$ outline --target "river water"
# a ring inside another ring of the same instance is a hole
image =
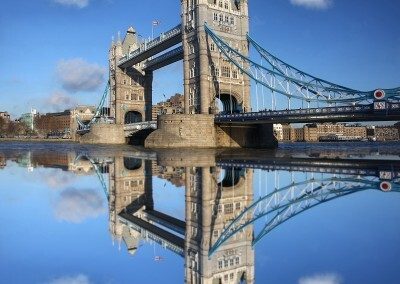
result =
[[[89,146],[66,144],[0,142],[0,267],[1,283],[79,283],[292,283],[307,284],[370,283],[400,283],[400,143],[312,144],[283,144],[276,150],[201,150],[151,151],[133,147]]]

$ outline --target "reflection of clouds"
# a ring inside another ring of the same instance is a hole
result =
[[[92,190],[82,190],[70,188],[61,192],[60,196],[56,202],[55,207],[55,215],[57,219],[69,222],[76,223],[82,223],[85,219],[98,217],[101,213],[105,212],[103,200],[99,192]]]
[[[329,8],[332,4],[332,1],[330,0],[291,0],[290,2],[294,5],[298,6],[302,6],[307,8],[316,9],[325,9]]]
[[[79,275],[73,276],[65,276],[58,278],[55,279],[47,283],[50,284],[87,284],[91,283],[89,279],[86,275],[80,274]]]
[[[299,278],[299,284],[338,284],[342,283],[342,279],[338,274],[332,273],[327,273],[323,274],[318,274],[311,276]]]
[[[75,175],[69,172],[54,169],[50,170],[47,170],[41,173],[42,178],[49,187],[53,189],[57,188],[64,187],[72,183],[75,179]]]

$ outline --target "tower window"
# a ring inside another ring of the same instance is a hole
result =
[[[224,5],[225,9],[229,9],[228,2],[226,0]]]
[[[195,76],[195,69],[193,66],[190,70],[190,78],[194,78]]]
[[[226,66],[223,66],[222,69],[222,76],[225,77],[229,78],[231,74],[230,73],[230,67]]]
[[[218,21],[218,14],[216,13],[214,13],[213,16],[214,21]]]
[[[215,44],[213,43],[210,44],[210,49],[211,51],[215,51]]]
[[[237,70],[233,70],[232,72],[232,76],[234,79],[238,79],[238,71]],[[240,208],[240,203],[238,203],[239,205]]]
[[[215,68],[214,73],[215,76],[218,77],[220,76],[219,68]]]

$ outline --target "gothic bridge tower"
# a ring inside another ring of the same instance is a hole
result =
[[[116,156],[115,161],[109,168],[109,229],[112,236],[120,242],[123,240],[126,244],[130,253],[134,253],[136,251],[140,235],[120,221],[119,216],[122,212],[130,212],[139,216],[145,209],[149,210],[153,208],[152,189],[152,179],[151,162],[133,158],[120,156]]]
[[[109,53],[110,89],[110,96],[111,116],[116,118],[116,124],[128,124],[147,120],[151,120],[152,94],[152,79],[153,75],[151,71],[147,72],[142,71],[143,63],[140,63],[128,68],[123,68],[118,67],[119,60],[141,46],[136,31],[131,26],[127,31],[125,37],[122,42],[118,35],[117,42],[112,43]]]
[[[226,226],[247,207],[253,202],[253,170],[232,168],[222,171],[216,167],[186,168],[186,191],[185,195],[186,207],[185,266],[185,283],[195,284],[231,283],[254,283],[254,252],[252,245],[253,227],[249,226],[221,246],[213,256],[209,257],[209,249],[215,243]],[[225,177],[221,180],[217,177],[221,174]]]
[[[248,55],[249,46],[247,36],[249,29],[248,0],[181,0],[182,8],[182,23],[183,33],[182,37],[184,53],[184,78],[185,110],[187,114],[213,114],[221,111],[228,112],[250,111],[250,85],[249,78],[243,74],[232,64],[226,60],[211,38],[206,35],[205,28],[205,23],[232,47],[244,55]]]

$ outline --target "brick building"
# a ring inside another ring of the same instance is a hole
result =
[[[163,114],[183,114],[184,112],[184,99],[183,95],[179,94],[175,94],[175,95],[168,99],[167,101],[158,103],[152,107],[152,120],[157,120],[157,116]]]
[[[69,136],[71,132],[72,125],[71,112],[70,110],[64,110],[66,111],[55,113],[48,113],[43,115],[39,115],[35,120],[35,128],[38,133],[46,136],[53,135],[62,136],[64,135]]]

